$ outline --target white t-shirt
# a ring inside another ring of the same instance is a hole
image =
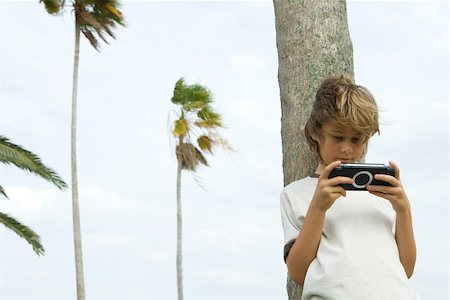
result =
[[[317,255],[308,268],[303,288],[302,300],[323,299],[355,299],[404,300],[419,299],[416,291],[408,279],[400,260],[397,245],[395,239],[395,222],[396,214],[389,201],[364,191],[347,191],[346,196],[338,198],[327,212]],[[281,194],[281,211],[285,245],[297,238],[303,226],[306,214],[315,191],[318,179],[310,176],[292,183],[285,187]]]

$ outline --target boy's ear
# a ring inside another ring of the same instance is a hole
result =
[[[310,134],[312,139],[318,143],[320,142],[320,138],[318,133],[314,132],[313,132]]]

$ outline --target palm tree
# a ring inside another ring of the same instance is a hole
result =
[[[12,164],[19,168],[33,173],[52,183],[62,190],[67,187],[66,183],[62,180],[56,172],[44,165],[41,161],[38,156],[20,146],[13,144],[6,138],[0,135],[0,162],[7,164]],[[19,222],[14,218],[4,213],[0,212],[0,222],[8,228],[24,239],[30,244],[37,255],[44,255],[44,249],[40,241],[40,237],[33,230]],[[8,198],[6,192],[2,186],[0,186],[0,194]]]
[[[119,9],[119,2],[116,0],[72,0],[70,1],[75,17],[75,45],[74,58],[73,79],[72,102],[71,133],[71,166],[73,218],[75,258],[77,289],[77,300],[85,300],[84,275],[83,270],[81,238],[78,196],[77,170],[76,149],[76,127],[77,105],[77,92],[80,38],[80,32],[82,32],[96,50],[99,50],[99,43],[98,38],[102,39],[105,43],[109,42],[105,39],[105,34],[115,38],[113,30],[117,24],[125,26],[123,16]],[[47,12],[53,15],[62,13],[65,7],[66,0],[39,0],[40,3],[44,3]]]
[[[173,123],[172,133],[176,141],[177,173],[177,277],[178,300],[183,300],[182,247],[182,220],[181,197],[181,173],[183,169],[190,171],[195,172],[200,165],[209,166],[205,156],[206,152],[212,154],[213,147],[220,146],[228,150],[233,150],[231,146],[221,136],[218,132],[218,128],[223,127],[220,114],[216,113],[211,107],[212,99],[210,91],[204,87],[198,84],[190,85],[186,85],[182,77],[176,83],[171,101],[178,106],[177,118]]]
[[[331,1],[325,0],[308,1],[304,0],[292,1],[281,1],[273,0],[275,16],[276,36],[279,65],[278,78],[279,84],[282,116],[281,121],[281,131],[283,158],[283,174],[285,186],[294,181],[309,175],[314,171],[317,165],[317,158],[307,144],[303,129],[313,106],[315,91],[324,78],[332,75],[345,74],[353,76],[353,53],[347,18],[346,0]],[[294,282],[288,274],[287,285],[287,291],[289,299],[300,299],[302,295],[302,287]]]

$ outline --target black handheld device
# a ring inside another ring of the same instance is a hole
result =
[[[366,185],[378,185],[391,186],[388,182],[374,179],[375,174],[385,174],[395,176],[395,172],[389,165],[381,164],[372,164],[352,163],[350,164],[342,164],[331,171],[329,178],[341,176],[353,178],[354,182],[353,184],[342,184],[345,190],[366,191]]]

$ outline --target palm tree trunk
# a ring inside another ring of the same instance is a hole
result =
[[[84,275],[83,270],[82,249],[80,223],[80,217],[78,197],[77,169],[76,150],[76,130],[77,126],[76,122],[77,118],[77,92],[78,74],[79,58],[80,36],[80,21],[76,12],[75,15],[75,49],[74,58],[73,81],[72,104],[71,136],[71,166],[72,188],[72,204],[73,220],[74,240],[75,258],[76,274],[77,296],[77,300],[84,300],[85,296]]]
[[[177,280],[178,300],[183,300],[183,284],[182,261],[182,218],[181,195],[181,184],[182,164],[180,156],[178,159],[177,178],[177,258],[176,262],[177,266]]]
[[[289,1],[283,0],[273,0],[275,13],[276,37],[279,65],[278,77],[280,92],[282,116],[281,121],[281,128],[283,159],[284,186],[296,180],[307,176],[313,172],[318,162],[315,154],[311,152],[305,138],[303,130],[312,108],[315,97],[315,91],[325,78],[332,75],[346,74],[353,77],[353,50],[347,23],[346,0],[335,1],[323,0],[310,1],[306,0]],[[294,282],[288,274],[287,285],[287,292],[290,300],[300,300],[302,295],[302,287]]]
[[[315,97],[315,91],[325,78],[332,75],[346,74],[353,77],[353,51],[347,21],[346,0],[333,1],[323,0],[310,1],[304,0],[292,1],[274,0],[275,17],[279,67],[278,76],[280,91],[282,114],[281,127],[283,158],[284,185],[309,175],[317,166],[318,161],[307,145],[303,130],[312,108]]]

